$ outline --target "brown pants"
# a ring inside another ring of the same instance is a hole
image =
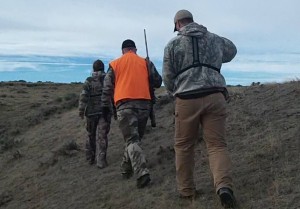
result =
[[[184,196],[194,195],[195,187],[193,176],[195,162],[194,161],[194,149],[197,138],[198,140],[199,126],[201,125],[203,132],[203,137],[207,148],[209,160],[210,168],[213,175],[214,185],[217,192],[222,187],[227,187],[233,190],[233,186],[231,172],[231,161],[225,139],[226,106],[226,101],[221,93],[217,93],[195,99],[182,99],[176,98],[175,115],[175,145],[174,145],[176,156],[176,173],[177,185],[179,193]]]

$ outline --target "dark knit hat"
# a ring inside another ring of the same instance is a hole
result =
[[[135,41],[133,41],[129,39],[128,39],[124,41],[123,41],[122,45],[122,49],[127,48],[131,48],[129,47],[133,48],[136,48],[136,46],[134,42]]]
[[[99,59],[97,60],[93,63],[93,70],[94,72],[99,71],[104,71],[104,63],[100,60]]]

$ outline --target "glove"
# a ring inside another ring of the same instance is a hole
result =
[[[110,108],[108,106],[104,106],[103,108],[102,106],[102,115],[105,120],[108,121],[108,119],[110,112]]]
[[[84,119],[84,112],[80,111],[79,113],[79,117],[82,119]]]

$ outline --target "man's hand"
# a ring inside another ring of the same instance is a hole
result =
[[[80,111],[79,113],[79,117],[82,119],[84,119],[84,112]]]

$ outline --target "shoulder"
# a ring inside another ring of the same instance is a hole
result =
[[[93,78],[94,77],[87,77],[86,79],[86,83],[88,83],[92,82]]]
[[[124,56],[124,55],[120,57],[115,59],[110,62],[109,61],[109,65],[113,65],[115,63],[119,62]]]
[[[169,51],[173,49],[181,42],[184,37],[181,35],[177,35],[177,36],[173,38],[169,41],[165,47],[165,51]]]

